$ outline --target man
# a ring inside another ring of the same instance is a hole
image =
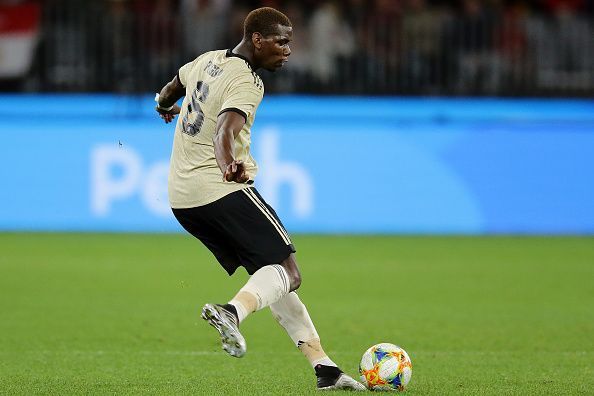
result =
[[[257,173],[257,165],[250,153],[250,130],[264,90],[262,81],[255,71],[261,67],[272,72],[280,69],[291,54],[292,25],[288,18],[276,9],[265,7],[251,11],[244,21],[244,38],[234,49],[207,52],[179,69],[178,75],[157,94],[157,110],[167,124],[179,113],[174,139],[169,176],[169,197],[174,215],[185,229],[207,246],[230,276],[239,266],[243,266],[251,276],[243,288],[226,305],[205,304],[201,316],[220,333],[223,349],[233,356],[240,357],[246,353],[246,344],[238,325],[250,314],[269,305],[274,316],[314,367],[318,389],[347,389],[364,390],[364,386],[342,372],[323,350],[318,335],[306,309],[295,292],[300,287],[301,279],[290,238],[275,212],[251,185]],[[185,95],[181,109],[174,103]]]

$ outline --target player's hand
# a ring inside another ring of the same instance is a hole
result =
[[[223,180],[229,182],[244,183],[248,181],[249,177],[246,172],[244,163],[240,160],[234,160],[228,164],[225,171],[223,176]]]
[[[179,106],[176,103],[171,110],[167,111],[166,111],[162,109],[158,106],[155,107],[155,109],[159,114],[161,118],[166,122],[164,123],[169,123],[173,121],[175,117],[175,115],[179,114],[181,110]]]

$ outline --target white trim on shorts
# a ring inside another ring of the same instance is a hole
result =
[[[248,197],[269,220],[278,232],[283,240],[287,245],[291,245],[292,243],[286,231],[283,227],[270,212],[266,206],[258,197],[251,188],[241,189]]]

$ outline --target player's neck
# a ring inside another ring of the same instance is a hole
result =
[[[243,39],[239,44],[232,49],[232,53],[239,55],[247,60],[254,71],[259,67],[254,63],[253,49],[253,45]]]

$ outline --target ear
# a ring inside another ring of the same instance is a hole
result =
[[[254,32],[252,35],[252,42],[255,48],[259,50],[262,48],[262,44],[263,38],[262,34],[258,32]]]

